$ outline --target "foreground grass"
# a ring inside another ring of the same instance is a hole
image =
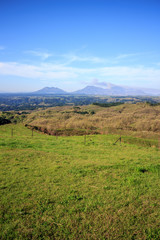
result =
[[[0,126],[0,229],[0,239],[133,239],[159,239],[160,235],[160,160],[158,148],[152,147],[146,147],[125,143],[113,145],[118,136],[107,135],[87,136],[86,144],[83,137],[58,137],[35,133],[32,138],[31,131],[19,124],[14,126],[10,125]],[[13,137],[11,137],[11,129],[14,128]]]

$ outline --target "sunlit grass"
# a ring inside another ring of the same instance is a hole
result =
[[[84,136],[60,137],[50,136],[36,132],[34,132],[32,138],[32,131],[26,128],[21,124],[0,126],[0,195],[1,200],[0,209],[1,213],[0,218],[1,229],[0,234],[0,239],[155,239],[159,240],[160,232],[160,161],[159,150],[155,147],[146,147],[133,141],[128,144],[124,142],[113,145],[113,144],[119,136],[115,135],[101,135],[87,136],[85,143]],[[14,129],[12,138],[11,133],[12,127]]]

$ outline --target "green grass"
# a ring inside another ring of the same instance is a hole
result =
[[[149,240],[153,239],[160,240],[160,153],[158,148],[139,145],[135,143],[135,139],[128,144],[124,142],[113,145],[118,136],[114,135],[100,135],[88,136],[84,145],[84,136],[60,137],[50,136],[36,132],[32,138],[32,131],[20,124],[0,126],[0,235],[0,239],[109,239],[145,239]],[[11,131],[12,127],[14,130],[11,138]]]

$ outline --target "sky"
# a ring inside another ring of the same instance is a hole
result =
[[[0,0],[0,92],[28,92],[37,90],[47,86],[50,87],[57,87],[67,91],[72,91],[80,89],[88,85],[92,85],[105,88],[108,82],[113,84],[134,87],[160,89],[160,0],[54,0]]]

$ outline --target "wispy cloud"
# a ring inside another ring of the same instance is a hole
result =
[[[118,66],[95,68],[77,68],[68,66],[64,66],[60,64],[42,63],[38,65],[34,65],[24,64],[16,62],[0,62],[0,75],[9,75],[16,76],[33,79],[51,80],[55,80],[59,79],[63,80],[68,79],[92,79],[97,77],[103,80],[106,79],[113,79],[111,80],[123,79],[124,84],[128,83],[128,81],[147,81],[154,85],[160,81],[160,69],[150,68],[142,67],[144,66],[138,67]],[[95,84],[104,85],[105,87],[105,81],[99,81],[99,82],[95,80]]]
[[[110,64],[112,65],[119,64],[123,61],[124,63],[124,60],[128,60],[129,58],[130,62],[132,60],[138,59],[134,57],[142,56],[149,53],[138,53],[122,54],[115,56],[110,56],[105,58],[93,56],[89,56],[84,54],[83,55],[75,53],[69,53],[61,55],[58,57],[62,57],[64,61],[65,60],[66,60],[64,64],[64,65],[68,65],[73,63],[76,62],[83,62],[95,64]]]
[[[129,54],[121,54],[115,57],[115,59],[120,59],[118,60],[123,59],[124,59],[132,57],[137,56],[144,54],[145,53],[133,53]]]
[[[52,56],[52,54],[47,52],[48,51],[44,52],[46,51],[36,50],[27,50],[29,51],[25,51],[24,53],[29,54],[33,56],[39,57],[43,60],[45,60]]]
[[[67,60],[66,64],[69,64],[75,62],[83,62],[98,63],[105,63],[106,61],[107,60],[102,58],[91,56],[79,56],[75,54],[65,54],[61,56],[63,57]]]
[[[113,65],[120,64],[122,61],[124,64],[124,60],[135,60],[135,57],[138,56],[146,54],[147,53],[139,53],[121,54],[116,56],[100,57],[90,55],[80,52],[80,50],[75,50],[75,51],[64,54],[53,54],[46,50],[36,49],[38,50],[30,50],[23,52],[26,54],[27,54],[41,58],[39,59],[42,60],[46,60],[49,58],[51,58],[52,62],[55,62],[60,64],[66,66],[72,65],[73,63],[77,64],[82,63],[97,65],[95,64],[100,64],[104,66],[108,64]]]
[[[155,67],[135,66],[130,66],[125,62],[121,60],[131,58],[138,55],[138,53],[134,54],[125,54],[109,58],[101,58],[89,55],[75,53],[71,53],[60,55],[51,54],[47,51],[40,51],[36,50],[34,51],[28,51],[25,53],[40,57],[39,61],[35,64],[27,64],[20,62],[0,62],[0,75],[7,76],[15,76],[23,78],[43,80],[43,82],[48,81],[53,82],[57,80],[62,83],[67,84],[67,82],[72,82],[73,85],[78,84],[91,84],[104,87],[106,88],[109,87],[107,82],[111,82],[116,84],[120,84],[127,85],[131,83],[138,86],[147,84],[149,86],[159,86],[160,78],[160,69],[158,66],[159,62]],[[48,61],[42,61],[49,58],[51,57]]]
[[[70,71],[70,69],[65,69],[55,65],[44,65],[42,64],[38,66],[33,65],[23,64],[15,62],[8,62],[2,63],[1,61],[0,66],[0,74],[4,75],[8,75],[17,76],[21,77],[35,79],[33,78],[46,79],[62,79],[75,78],[76,76],[76,74],[75,73]]]
[[[111,88],[109,87],[114,85],[112,84],[104,81],[100,81],[99,79],[94,79],[91,81],[91,85],[99,86],[107,88]]]

